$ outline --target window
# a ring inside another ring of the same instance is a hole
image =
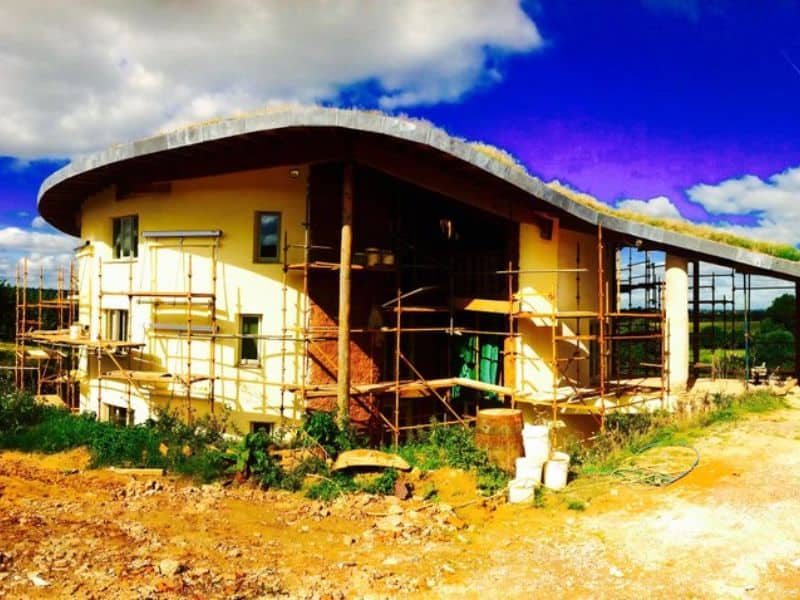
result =
[[[119,426],[124,426],[134,422],[134,411],[124,408],[106,404],[108,412],[108,421]]]
[[[281,217],[280,213],[263,212],[257,212],[255,219],[254,258],[254,262],[275,262],[279,260],[280,226]]]
[[[113,218],[113,256],[115,259],[128,258],[136,258],[138,255],[138,215]]]
[[[253,336],[240,338],[239,357],[239,362],[243,365],[258,365],[259,361],[259,340],[256,336],[260,335],[260,327],[261,317],[258,315],[242,315],[240,319],[240,333],[244,336]]]
[[[105,335],[106,339],[116,341],[128,341],[128,310],[118,309],[105,309],[106,328]]]
[[[268,435],[272,435],[274,428],[274,423],[270,422],[266,422],[250,421],[250,429],[251,433],[262,432]]]

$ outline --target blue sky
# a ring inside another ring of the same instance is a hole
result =
[[[0,277],[13,277],[13,264],[24,253],[45,265],[64,260],[75,240],[66,239],[36,218],[35,195],[42,178],[76,155],[200,119],[242,111],[281,101],[372,107],[427,118],[457,136],[501,146],[519,158],[532,173],[547,181],[555,179],[614,205],[658,215],[715,223],[741,234],[794,244],[800,241],[800,103],[800,9],[795,1],[749,2],[656,0],[499,2],[468,0],[428,4],[416,0],[400,3],[343,2],[319,8],[312,3],[244,2],[238,8],[212,1],[188,16],[178,4],[117,4],[81,2],[81,11],[35,1],[0,8],[0,188]]]

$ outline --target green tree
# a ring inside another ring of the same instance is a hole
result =
[[[765,311],[765,316],[775,323],[779,323],[784,328],[791,332],[795,332],[796,314],[796,309],[795,296],[791,294],[784,294],[774,299],[772,303]]]

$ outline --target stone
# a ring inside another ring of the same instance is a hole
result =
[[[398,480],[395,484],[394,491],[394,495],[398,498],[402,500],[406,500],[410,499],[413,495],[414,486],[410,482]]]
[[[47,587],[51,584],[49,582],[39,577],[38,573],[28,573],[28,579],[34,586],[39,587]]]
[[[185,568],[182,564],[176,560],[172,559],[163,559],[159,564],[159,570],[160,574],[168,577],[173,576],[180,573]]]

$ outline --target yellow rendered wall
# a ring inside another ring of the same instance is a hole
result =
[[[542,239],[538,225],[524,223],[520,225],[520,267],[519,286],[520,310],[545,315],[566,311],[596,311],[598,307],[597,281],[598,271],[596,236],[563,229],[555,221],[551,240]],[[519,320],[519,345],[517,351],[517,390],[521,397],[542,400],[552,400],[554,386],[563,387],[568,385],[565,380],[554,377],[553,358],[553,319],[549,315]],[[565,373],[579,385],[589,385],[592,377],[590,355],[592,349],[589,341],[583,340],[558,341],[557,356],[568,357],[576,353],[583,358],[564,366]],[[555,333],[562,336],[591,334],[590,320],[561,319],[556,322]]]
[[[286,232],[291,243],[302,244],[308,169],[300,168],[300,177],[292,178],[285,167],[172,182],[169,194],[143,194],[117,201],[112,188],[86,200],[82,209],[81,238],[92,243],[80,259],[81,285],[81,322],[88,327],[93,338],[106,327],[97,306],[131,310],[131,340],[145,343],[144,355],[121,356],[117,360],[123,368],[149,370],[186,375],[189,345],[184,337],[154,332],[151,323],[186,326],[187,305],[156,308],[145,300],[111,293],[133,290],[187,292],[191,268],[191,290],[201,292],[213,290],[211,251],[208,240],[186,239],[181,250],[177,240],[144,240],[144,231],[222,229],[218,253],[216,291],[216,318],[220,334],[238,334],[240,314],[261,314],[261,332],[276,339],[259,340],[259,366],[238,366],[239,340],[221,338],[215,343],[216,407],[228,406],[234,423],[245,432],[253,421],[278,421],[283,403],[285,416],[291,419],[300,415],[290,392],[281,392],[281,383],[300,383],[301,373],[300,348],[279,339],[285,327],[298,327],[302,313],[302,274],[290,271],[284,304],[283,264],[253,262],[255,212],[281,212],[281,247]],[[102,381],[102,403],[134,408],[136,421],[145,420],[154,406],[167,404],[184,412],[187,400],[184,386],[163,384],[134,390],[129,399],[127,383]],[[112,218],[135,214],[139,220],[139,256],[133,260],[112,259]],[[191,345],[192,376],[209,373],[211,345],[207,338],[193,338]],[[87,356],[83,363],[89,374],[83,400],[86,410],[98,410],[96,360]],[[192,386],[195,415],[201,415],[209,409],[207,381]],[[210,312],[205,305],[193,305],[192,326],[210,326]],[[300,262],[302,250],[292,250],[290,260]],[[117,368],[107,358],[100,367],[104,370]]]

